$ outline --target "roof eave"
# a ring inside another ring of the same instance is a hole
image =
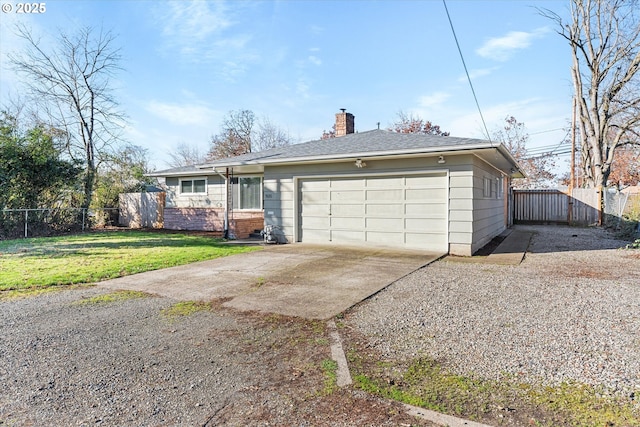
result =
[[[497,148],[488,142],[483,144],[465,145],[464,147],[450,146],[420,148],[408,150],[376,151],[352,152],[336,155],[303,156],[273,159],[255,159],[243,161],[239,161],[217,162],[199,166],[203,168],[232,167],[254,165],[279,165],[295,163],[306,163],[330,161],[357,158],[378,158],[408,156],[416,156],[424,154],[452,153],[470,151],[482,149]]]

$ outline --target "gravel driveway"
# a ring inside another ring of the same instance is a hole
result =
[[[106,289],[79,288],[13,301],[0,301],[0,425],[22,426],[119,425],[137,426],[290,425],[304,426],[409,425],[433,425],[406,415],[400,406],[348,387],[340,390],[328,389],[323,363],[330,358],[326,323],[274,315],[243,313],[222,306],[224,300],[214,301],[213,309],[178,318],[168,318],[161,313],[177,301],[168,298],[151,296],[112,303],[76,304],[84,299],[110,292]],[[523,380],[554,382],[569,380],[606,385],[614,393],[627,394],[640,389],[640,252],[617,250],[627,242],[615,240],[603,230],[560,227],[530,227],[535,233],[524,262],[517,266],[461,263],[447,257],[407,276],[344,314],[342,335],[348,342],[350,330],[366,337],[370,345],[387,358],[401,360],[427,354],[456,371],[497,378],[506,373],[521,376]]]
[[[176,300],[150,296],[109,303],[77,303],[110,292],[99,288],[79,288],[13,301],[0,301],[0,426],[287,426],[433,425],[407,415],[397,403],[383,400],[354,389],[333,390],[322,367],[331,356],[325,323],[278,316],[241,313],[222,307],[220,300],[209,310],[173,319],[162,314]]]
[[[496,380],[505,374],[516,375],[524,382],[541,380],[551,384],[572,380],[594,385],[604,385],[613,393],[629,396],[640,389],[640,250],[618,250],[628,242],[617,240],[605,230],[550,226],[518,226],[518,229],[535,231],[523,264],[514,266],[462,263],[450,257],[421,269],[398,281],[349,313],[344,322],[363,336],[387,359],[408,360],[425,354],[461,374],[473,374]]]

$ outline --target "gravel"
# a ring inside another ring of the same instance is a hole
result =
[[[162,312],[177,302],[168,298],[150,296],[108,303],[77,303],[111,291],[95,288],[79,288],[11,301],[0,301],[0,426],[284,426],[354,426],[367,425],[386,426],[411,425],[432,426],[428,421],[417,421],[401,409],[400,404],[382,399],[354,389],[326,390],[327,377],[321,366],[331,356],[325,323],[285,317],[236,312],[222,307],[220,300],[209,309],[173,319]]]
[[[628,396],[640,389],[640,250],[621,250],[628,242],[619,240],[603,229],[554,226],[517,226],[521,229],[535,232],[525,259],[518,267],[462,262],[446,258],[406,276],[354,309],[346,316],[345,323],[365,336],[369,344],[386,358],[406,361],[423,356],[435,359],[454,372],[491,379],[500,379],[507,375],[518,377],[523,382],[550,384],[571,381],[606,387],[608,393]]]

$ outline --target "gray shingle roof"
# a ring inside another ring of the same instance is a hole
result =
[[[480,139],[420,134],[405,134],[384,130],[374,130],[323,140],[318,140],[271,149],[218,160],[206,164],[176,168],[155,172],[148,175],[155,176],[200,175],[210,172],[212,168],[221,167],[233,167],[244,165],[285,164],[283,163],[340,159],[355,157],[369,158],[379,156],[408,155],[427,153],[439,153],[469,150],[485,150],[491,148],[498,149],[511,164],[517,166],[511,155],[502,144]]]
[[[149,176],[157,176],[178,175],[187,175],[191,173],[197,173],[202,171],[202,168],[196,165],[188,165],[190,166],[185,166],[166,169],[157,171],[147,174]]]
[[[358,156],[411,153],[445,151],[454,151],[475,148],[487,148],[492,146],[490,141],[477,139],[421,134],[404,134],[383,130],[373,130],[324,140],[320,140],[280,147],[264,151],[246,154],[226,159],[219,159],[206,166],[219,166],[244,164],[275,163],[306,159],[310,160],[322,158],[327,159],[351,156]]]

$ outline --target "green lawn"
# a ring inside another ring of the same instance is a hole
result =
[[[0,290],[38,289],[52,286],[94,282],[141,272],[180,265],[255,250],[256,246],[225,245],[221,240],[182,234],[136,231],[116,231],[92,233],[71,236],[0,241]]]

